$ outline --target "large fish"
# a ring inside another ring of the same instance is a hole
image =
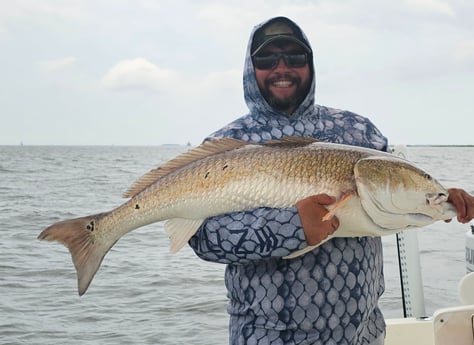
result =
[[[263,144],[254,144],[227,138],[207,142],[185,153],[144,175],[123,195],[130,200],[110,211],[80,218],[59,222],[48,227],[39,235],[38,239],[62,242],[68,248],[77,271],[79,295],[84,294],[107,252],[125,234],[137,228],[155,222],[167,220],[165,227],[171,240],[171,251],[175,252],[185,245],[206,218],[221,214],[264,206],[280,208],[292,206],[299,200],[315,194],[326,193],[337,197],[339,202],[328,207],[331,215],[337,216],[340,224],[336,232],[327,238],[340,237],[379,236],[393,233],[409,228],[425,226],[439,220],[452,219],[456,214],[454,206],[448,202],[448,191],[428,174],[407,161],[387,153],[359,147],[317,142],[313,139],[303,138],[288,138]],[[291,256],[302,254],[298,252]]]

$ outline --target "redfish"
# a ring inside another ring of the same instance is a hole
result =
[[[430,175],[408,161],[385,152],[359,147],[320,142],[307,138],[287,138],[262,144],[254,144],[228,138],[206,142],[144,175],[123,196],[130,199],[111,211],[56,223],[43,230],[38,238],[42,240],[59,241],[68,247],[77,271],[79,295],[85,294],[107,251],[124,235],[133,230],[148,224],[166,220],[165,228],[170,238],[172,252],[178,251],[194,235],[206,218],[235,211],[240,211],[260,207],[284,208],[293,206],[298,201],[309,196],[324,193],[335,196],[339,201],[329,207],[329,216],[337,216],[340,224],[337,230],[322,242],[334,237],[352,237],[388,235],[407,229],[425,226],[440,220],[447,220],[456,216],[456,209],[448,201],[448,191]],[[313,248],[308,247],[288,257],[294,257]]]

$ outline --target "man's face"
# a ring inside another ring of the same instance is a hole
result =
[[[262,94],[268,103],[275,109],[286,112],[290,114],[299,106],[306,96],[310,88],[311,82],[311,75],[310,68],[308,63],[301,67],[292,67],[287,65],[283,58],[280,58],[276,66],[268,69],[261,69],[254,67],[257,83]],[[301,53],[304,51],[298,44],[290,42],[280,42],[277,44],[270,44],[257,54],[260,56],[267,56],[272,54],[285,53]]]

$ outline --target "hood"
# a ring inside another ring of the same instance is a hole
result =
[[[256,31],[270,21],[278,17],[276,17],[265,21],[255,26],[250,36],[247,48],[244,67],[243,82],[245,100],[252,116],[270,116],[279,117],[283,116],[290,119],[297,118],[314,113],[313,112],[315,101],[315,69],[313,59],[313,53],[309,55],[309,60],[312,77],[311,86],[307,96],[297,109],[289,116],[287,113],[273,109],[266,101],[260,91],[256,81],[251,54],[252,45]],[[301,32],[307,46],[311,48],[311,46],[306,36],[299,26],[288,18],[284,19],[291,21],[296,28]]]

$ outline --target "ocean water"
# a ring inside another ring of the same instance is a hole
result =
[[[26,146],[0,146],[0,344],[115,344],[192,344],[221,345],[227,343],[228,317],[226,313],[226,293],[223,280],[224,266],[201,261],[188,247],[174,255],[168,253],[168,242],[161,223],[152,224],[124,236],[106,256],[87,293],[83,297],[78,297],[75,271],[66,248],[56,243],[40,242],[36,238],[43,228],[57,221],[108,210],[123,202],[122,194],[140,175],[188,149],[180,146],[134,147],[110,146],[106,147]],[[470,227],[455,222],[447,223],[440,222],[418,231],[427,315],[439,308],[458,305],[457,284],[465,273],[465,233]],[[461,187],[474,194],[474,147],[408,147],[408,157],[431,173],[448,187]],[[395,236],[384,237],[386,290],[380,304],[386,317],[402,317],[402,309]]]

